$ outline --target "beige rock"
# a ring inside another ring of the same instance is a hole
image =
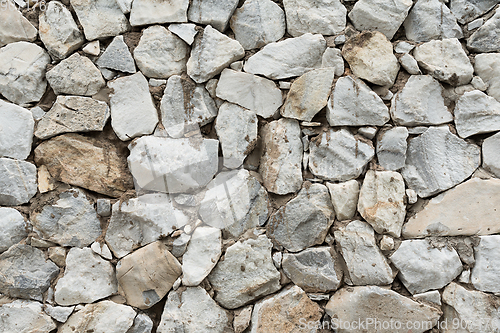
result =
[[[13,1],[1,1],[0,18],[0,47],[10,43],[21,41],[34,41],[37,36],[37,30],[22,14],[16,7]]]
[[[233,325],[235,333],[242,333],[249,326],[251,318],[253,307],[253,305],[249,305],[245,307],[244,307],[240,312],[236,314],[233,323]]]
[[[339,221],[347,220],[352,219],[355,214],[358,201],[360,187],[358,182],[355,180],[351,180],[343,183],[331,183],[327,182],[326,185],[328,187],[336,216]]]
[[[49,259],[53,261],[55,263],[60,267],[64,267],[66,263],[66,251],[64,247],[50,247],[48,250],[48,255]]]
[[[45,193],[50,191],[54,189],[55,187],[54,181],[45,165],[43,165],[38,168],[37,173],[38,171],[38,189],[41,193]]]

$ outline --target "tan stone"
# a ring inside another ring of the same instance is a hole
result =
[[[253,308],[253,304],[245,307],[240,311],[236,313],[234,318],[233,325],[235,333],[241,333],[246,330],[250,323]]]
[[[45,193],[50,191],[54,189],[55,187],[53,180],[46,166],[42,164],[42,166],[38,168],[38,188],[40,192],[41,193]]]

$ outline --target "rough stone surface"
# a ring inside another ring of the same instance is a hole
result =
[[[3,319],[0,325],[0,329],[5,332],[25,332],[48,333],[56,329],[56,324],[48,315],[43,312],[41,303],[22,300],[16,300],[10,303],[0,306],[0,317]]]
[[[474,90],[465,93],[457,100],[454,111],[456,128],[458,133],[463,139],[473,135],[486,133],[500,130],[500,102],[493,98],[478,90]]]
[[[7,157],[15,159],[24,160],[30,155],[32,144],[33,131],[35,123],[31,112],[19,106],[0,100],[0,157]]]
[[[60,322],[64,323],[72,313],[73,312],[75,307],[74,306],[68,307],[53,306],[49,304],[45,304],[45,306],[44,311],[54,319],[59,322]]]
[[[477,52],[496,52],[500,51],[500,38],[498,35],[498,31],[500,28],[500,11],[497,9],[494,16],[489,19],[477,30],[471,35],[467,41],[467,45],[470,50]]]
[[[499,151],[500,143],[500,135],[498,133],[486,139],[483,143],[482,150],[483,164],[484,168],[493,174],[498,178],[500,178],[500,149]]]
[[[239,4],[238,0],[193,0],[190,4],[188,14],[189,21],[205,25],[210,25],[221,32],[225,30],[233,13]]]
[[[380,166],[387,170],[398,170],[405,166],[407,146],[407,139],[409,135],[408,131],[406,127],[394,127],[380,133],[377,139],[377,143],[376,147],[377,157]]]
[[[135,73],[136,71],[134,60],[131,54],[127,45],[125,44],[123,36],[117,36],[111,42],[103,53],[96,62],[99,67],[122,72],[131,73]],[[147,75],[146,71],[143,73]]]
[[[452,13],[456,16],[458,21],[463,24],[471,21],[480,16],[484,14],[494,7],[499,2],[496,0],[485,0],[481,1],[467,0],[453,0],[451,3],[451,9]]]
[[[475,72],[488,86],[487,91],[488,95],[493,97],[499,101],[500,101],[500,53],[491,53],[489,54],[480,54],[476,55],[475,59],[474,68]]]
[[[343,183],[331,183],[327,182],[326,185],[328,187],[336,216],[338,221],[348,220],[353,218],[356,212],[357,206],[360,187],[358,182],[355,180],[351,180]]]
[[[422,74],[417,62],[414,57],[407,53],[405,54],[399,58],[399,61],[401,65],[409,74],[413,75],[417,75]]]
[[[194,38],[198,32],[197,28],[196,30],[196,25],[191,23],[182,23],[178,24],[174,23],[169,25],[168,28],[169,31],[175,34],[185,42],[190,45],[194,42]]]
[[[328,47],[323,54],[322,59],[322,66],[320,66],[324,68],[326,67],[330,67],[334,68],[334,72],[335,76],[342,76],[344,72],[344,61],[341,54],[341,50],[336,48],[330,47]]]
[[[140,313],[135,317],[133,325],[126,333],[151,333],[153,328],[153,322],[149,316],[144,313]]]
[[[189,4],[189,0],[176,0],[161,2],[150,0],[134,0],[132,3],[130,15],[130,23],[132,26],[136,26],[159,23],[180,22],[187,22],[187,12]]]
[[[7,1],[2,3],[2,9],[0,12],[0,47],[10,43],[22,41],[32,42],[32,41],[36,40],[37,34],[37,30],[22,14],[14,3],[9,1]]]
[[[7,206],[13,206],[26,203],[37,193],[37,170],[35,165],[28,162],[6,158],[0,158],[0,205]]]
[[[16,209],[4,207],[0,207],[0,253],[5,251],[9,249],[12,245],[16,244],[23,239],[28,235],[29,225],[30,224],[26,223],[24,217]]]

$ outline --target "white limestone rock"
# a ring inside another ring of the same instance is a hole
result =
[[[8,100],[16,104],[23,104],[33,102],[38,102],[46,91],[47,83],[45,79],[45,73],[46,67],[50,62],[50,57],[43,48],[35,44],[26,42],[16,42],[0,48],[0,93]]]
[[[152,0],[133,0],[130,15],[130,23],[132,26],[136,26],[160,23],[181,22],[187,22],[187,13],[190,0],[173,0],[160,2]]]
[[[483,167],[493,174],[498,178],[500,178],[500,133],[498,133],[484,140],[482,147]]]
[[[192,45],[193,42],[195,37],[198,32],[197,28],[196,30],[196,25],[192,23],[176,23],[168,25],[168,30],[176,35],[189,45]]]
[[[268,44],[258,52],[249,58],[245,63],[244,68],[245,72],[262,75],[274,80],[299,76],[313,69],[321,67],[323,53],[326,51],[326,42],[322,35],[317,34],[313,35],[308,33],[299,37],[291,38],[278,42]]]
[[[476,18],[482,15],[491,10],[494,6],[498,4],[498,0],[484,0],[480,1],[468,0],[452,0],[451,3],[451,9],[452,13],[456,16],[458,21],[462,24],[470,22]]]
[[[284,117],[296,119],[304,121],[311,121],[316,114],[327,105],[327,102],[330,95],[334,77],[334,70],[331,68],[323,68],[312,70],[304,74],[292,83],[289,93],[280,114]]]
[[[368,30],[371,31],[378,31],[382,33],[390,40],[391,40],[407,16],[409,11],[413,4],[411,0],[377,0],[373,1],[365,0],[360,0],[355,4],[353,9],[349,12],[349,17],[355,28],[360,31]]]
[[[48,315],[43,312],[41,303],[31,301],[19,300],[14,300],[13,302],[0,306],[0,316],[3,320],[0,324],[0,329],[4,332],[26,332],[47,333],[51,332],[57,328],[56,324]]]
[[[443,96],[444,92],[442,87],[439,82],[429,75],[411,75],[402,90],[395,94],[392,101],[390,111],[392,118],[397,125],[408,126],[435,125],[439,125],[453,121],[453,116],[445,105]]]
[[[129,14],[131,10],[133,0],[117,0],[117,2],[120,8],[124,14]]]
[[[422,74],[419,67],[417,61],[409,54],[407,53],[405,54],[399,58],[399,61],[401,65],[409,74],[413,75],[417,75]]]
[[[67,306],[82,303],[92,303],[113,294],[117,291],[117,282],[113,265],[96,254],[89,248],[78,248],[74,247],[69,250],[66,259],[66,266],[64,276],[58,280],[55,289],[55,299],[56,303],[63,306]]]
[[[326,185],[328,187],[336,216],[338,221],[348,220],[353,218],[356,212],[360,188],[359,183],[355,180],[351,180],[346,182],[340,183],[331,183],[327,182]]]
[[[140,313],[135,317],[133,325],[126,333],[151,333],[153,328],[153,322],[149,316],[144,313]]]
[[[197,83],[202,83],[207,81],[215,76],[232,63],[244,57],[245,51],[238,41],[232,39],[208,25],[204,29],[203,33],[200,32],[196,37],[191,51],[191,55],[187,63],[187,74]],[[205,1],[205,3],[210,3],[213,1]],[[192,3],[190,8],[194,8]]]
[[[368,223],[360,221],[353,221],[347,225],[336,230],[334,234],[340,253],[343,257],[347,268],[345,279],[348,284],[357,285],[388,285],[392,283],[395,275],[387,260],[381,252],[375,241],[375,234],[373,229]]]
[[[122,72],[129,73],[136,73],[136,69],[134,59],[127,45],[125,44],[123,36],[116,36],[108,46],[96,62],[99,67]]]
[[[378,134],[376,149],[378,164],[387,170],[399,170],[405,166],[407,146],[407,139],[409,135],[407,128],[402,126],[400,127],[394,127],[382,132]]]
[[[28,235],[29,225],[25,220],[23,216],[14,208],[0,207],[0,253],[5,251],[9,249],[12,245],[16,244],[23,239]]]
[[[148,77],[162,79],[166,79],[173,75],[179,75],[186,71],[186,65],[189,54],[189,48],[185,42],[162,26],[156,25],[145,29],[137,46],[134,51],[134,57],[141,72]]]
[[[410,53],[414,48],[416,46],[405,41],[401,41],[397,43],[394,48],[395,53],[403,54]]]
[[[478,90],[475,90],[465,93],[457,100],[454,111],[456,128],[460,137],[465,138],[474,135],[492,132],[500,130],[500,102],[493,98]]]
[[[83,52],[90,55],[94,56],[98,56],[100,53],[100,44],[99,40],[95,40],[95,41],[89,43],[84,47],[82,49]]]
[[[311,2],[307,0],[284,0],[283,3],[285,9],[287,21],[287,32],[294,37],[300,36],[306,33],[320,34],[325,35],[335,35],[340,33],[346,28],[346,20],[347,10],[339,0],[327,0]]]
[[[142,135],[152,134],[158,122],[158,114],[150,93],[148,82],[142,73],[139,72],[133,75],[122,77],[108,83],[108,87],[113,90],[110,96],[111,124],[115,133],[122,141],[126,141]]]
[[[217,97],[239,105],[257,114],[264,118],[271,118],[282,104],[282,94],[280,90],[273,81],[254,75],[242,72],[238,72],[230,69],[224,69],[217,84],[216,93]]]
[[[365,167],[374,156],[375,152],[372,144],[366,140],[359,137],[354,136],[346,129],[335,130],[329,129],[311,141],[310,145],[309,168],[314,175],[319,178],[334,181],[345,181],[356,178],[361,175]]]
[[[413,55],[422,69],[429,74],[438,80],[454,86],[459,86],[467,84],[472,80],[473,68],[462,46],[457,38],[449,38],[451,39],[434,40],[420,45],[415,48]]]
[[[44,311],[51,317],[55,320],[62,323],[66,322],[69,317],[73,312],[75,308],[75,306],[68,307],[54,306],[53,306],[49,304],[45,304],[44,307]]]
[[[495,15],[489,19],[477,30],[468,38],[467,43],[467,47],[473,51],[479,53],[500,51],[500,38],[498,35],[498,31],[500,28],[500,11],[496,9]]]
[[[497,293],[500,292],[499,277],[500,244],[500,235],[492,235],[490,236],[480,236],[480,241],[478,245],[474,247],[474,252],[475,264],[471,272],[471,282],[478,291]]]
[[[37,193],[37,169],[35,165],[31,163],[23,161],[6,158],[0,158],[0,205],[5,206],[14,206],[26,203]]]
[[[0,157],[9,157],[15,159],[24,160],[29,156],[31,151],[34,126],[35,123],[31,112],[19,106],[0,100]]]
[[[436,194],[459,184],[471,175],[480,166],[480,148],[473,143],[469,143],[453,134],[452,134],[447,126],[441,127],[431,127],[425,132],[419,136],[409,140],[406,163],[401,172],[405,180],[408,187],[416,191],[419,196],[423,198]]]
[[[236,40],[238,40],[245,50],[260,48],[271,42],[276,42],[284,36],[286,27],[285,22],[285,15],[282,9],[274,2],[270,0],[247,0],[241,7],[236,9],[230,21],[231,30],[234,32]]]
[[[341,50],[336,48],[330,47],[328,47],[323,54],[322,59],[322,63],[321,67],[324,68],[329,67],[334,68],[334,72],[335,76],[342,76],[344,72],[344,61],[341,54]]]
[[[106,243],[100,243],[96,241],[97,242],[92,243],[92,244],[90,247],[92,250],[93,251],[98,254],[105,259],[109,260],[113,259],[113,257],[111,251],[110,252],[109,248]]]
[[[133,198],[123,203],[117,202],[112,207],[112,214],[106,234],[105,239],[111,250],[117,258],[121,258],[128,254],[140,246],[144,246],[170,234],[188,223],[189,219],[182,211],[174,207],[168,195],[157,193],[152,193]],[[122,227],[127,224],[127,228]]]
[[[297,120],[283,118],[276,121],[272,121],[264,126],[261,135],[264,148],[264,152],[261,158],[259,172],[262,176],[264,185],[269,192],[275,193],[281,195],[298,191],[302,185],[302,168],[303,146],[301,138],[301,130]]]
[[[476,55],[475,60],[474,66],[475,72],[488,86],[487,90],[487,94],[492,97],[493,97],[498,101],[500,101],[500,53],[491,53],[487,54],[480,54]]]
[[[439,306],[441,306],[442,305],[441,300],[441,295],[439,291],[437,290],[432,290],[434,291],[430,291],[418,294],[413,294],[413,298],[418,301],[423,301],[433,303]]]
[[[362,80],[350,76],[346,76],[338,79],[335,85],[335,88],[327,104],[326,115],[328,121],[331,126],[363,126],[370,125],[381,126],[390,120],[389,112],[387,107],[379,96],[366,85]]]
[[[188,16],[189,21],[205,25],[210,25],[221,32],[225,30],[233,13],[237,7],[239,2],[238,0],[192,0],[189,7]]]
[[[429,290],[440,289],[447,285],[462,273],[462,263],[455,249],[448,247],[437,248],[432,246],[427,240],[404,240],[397,250],[390,256],[390,260],[399,271],[399,278],[411,294],[423,293]]]
[[[31,42],[36,40],[37,34],[37,30],[22,14],[14,3],[10,1],[2,2],[2,10],[0,10],[0,47],[1,47],[7,44],[23,41]]]

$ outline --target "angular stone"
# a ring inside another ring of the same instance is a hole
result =
[[[390,40],[391,40],[401,25],[405,20],[409,11],[413,4],[411,0],[398,0],[394,1],[386,0],[377,0],[373,1],[365,0],[361,0],[356,2],[353,8],[349,13],[349,17],[355,28],[360,31],[368,30],[369,31],[378,31],[382,33]]]
[[[190,0],[175,0],[160,2],[152,0],[134,0],[132,3],[130,15],[130,25],[135,26],[160,23],[181,22],[187,22],[187,13]]]
[[[134,60],[127,45],[125,44],[123,36],[116,36],[96,62],[99,67],[122,72],[131,73],[136,73],[136,69],[135,65]]]
[[[379,96],[366,85],[362,80],[350,76],[346,76],[338,79],[335,85],[335,88],[327,104],[326,115],[328,121],[331,126],[359,126],[372,125],[379,126],[383,125],[390,120],[389,112],[387,107]]]
[[[447,285],[459,275],[462,271],[462,263],[455,249],[446,247],[440,248],[433,247],[427,240],[404,240],[397,250],[390,256],[390,260],[399,271],[399,278],[411,294],[422,293],[429,290],[440,289]]]
[[[500,235],[492,235],[490,236],[481,236],[479,244],[474,247],[475,264],[471,272],[471,282],[474,286],[477,289],[484,292],[489,292],[496,293],[500,292],[499,277],[500,244]]]
[[[392,86],[394,83],[399,70],[399,64],[397,59],[393,53],[393,47],[389,40],[381,33],[376,31],[374,32],[367,31],[347,40],[342,49],[342,54],[344,58],[348,63],[354,75],[378,85],[383,86]],[[358,0],[357,4],[362,2]]]
[[[163,243],[157,241],[137,250],[131,254],[124,257],[117,263],[116,270],[116,277],[118,281],[120,290],[125,297],[129,305],[142,309],[148,309],[158,302],[165,296],[182,272],[180,264]]]
[[[49,304],[45,304],[45,306],[44,311],[54,319],[59,322],[63,322],[62,323],[66,322],[69,317],[73,312],[75,308],[74,306],[68,307],[53,306]]]
[[[454,38],[449,39],[435,40],[419,45],[415,48],[413,55],[422,69],[438,80],[449,84],[455,86],[465,85],[471,81],[473,73],[473,68],[463,48],[458,39]]]
[[[36,40],[37,34],[37,30],[22,14],[17,8],[14,2],[8,1],[2,2],[2,9],[0,12],[0,47],[12,43],[22,41],[32,42]]]
[[[242,72],[238,72],[230,69],[224,69],[221,74],[220,78],[217,85],[216,92],[217,97],[239,105],[254,112],[264,118],[271,118],[282,104],[282,94],[280,89],[278,89],[273,81],[254,75]]]
[[[93,251],[98,254],[105,259],[110,260],[114,259],[113,258],[113,257],[109,248],[104,242],[102,243],[95,241],[90,247],[92,250]]]
[[[90,55],[94,56],[98,56],[100,53],[100,44],[99,40],[95,40],[95,41],[89,43],[84,47],[82,49],[83,52]]]
[[[442,87],[439,82],[429,75],[411,75],[402,90],[395,94],[391,104],[390,112],[392,118],[397,125],[407,126],[436,125],[442,124],[453,121],[453,116],[445,105],[443,96],[444,92]]]
[[[285,9],[287,21],[287,32],[294,37],[300,36],[306,33],[320,34],[325,35],[335,35],[340,33],[346,28],[346,18],[347,10],[339,0],[331,0],[310,2],[306,0],[284,0],[283,3]]]
[[[329,129],[311,141],[310,147],[309,164],[309,168],[314,175],[319,178],[334,181],[345,181],[356,178],[361,175],[365,167],[375,154],[373,146],[370,141],[354,136],[346,129],[337,130]]]
[[[28,235],[29,225],[30,224],[26,223],[24,217],[16,209],[4,207],[0,207],[0,253],[5,251],[9,249],[12,245],[16,244],[23,239]]]
[[[262,134],[264,149],[264,154],[261,159],[259,172],[262,176],[264,185],[268,191],[281,195],[298,191],[302,185],[302,164],[303,146],[301,138],[301,132],[299,124],[296,120],[288,119],[283,118],[279,120],[270,122],[264,126]]]
[[[478,90],[475,90],[465,93],[457,100],[454,111],[456,128],[459,135],[463,138],[478,134],[483,134],[500,130],[500,102],[493,98]]]
[[[220,141],[224,158],[223,165],[228,168],[237,168],[241,166],[247,156],[255,146],[257,142],[258,126],[258,120],[256,114],[237,105],[229,103],[225,103],[220,107],[215,126],[215,128]]]
[[[295,198],[291,200],[275,212],[270,218],[267,225],[267,236],[291,252],[296,252],[301,251],[311,246],[323,243],[329,229],[333,222],[333,217],[334,213],[328,190],[323,184],[311,184],[305,186],[298,194]]]
[[[331,90],[334,77],[334,72],[332,68],[324,68],[320,69],[312,70],[304,74],[292,83],[290,90],[283,108],[281,110],[281,115],[284,117],[296,119],[304,121],[311,121],[316,114],[326,106]]]
[[[453,134],[452,134],[447,126],[441,127],[431,127],[420,136],[410,139],[408,146],[406,164],[401,172],[406,182],[408,187],[416,191],[419,196],[423,198],[436,194],[459,184],[471,175],[480,166],[480,148],[473,143],[469,143]]]
[[[409,54],[407,53],[405,54],[399,58],[399,61],[401,65],[409,74],[414,75],[418,75],[422,74],[418,65],[417,61]]]
[[[51,332],[57,328],[55,322],[46,314],[42,311],[42,304],[36,302],[21,300],[16,300],[10,303],[0,306],[0,317],[2,318],[2,322],[0,325],[0,329],[4,332],[26,332],[47,333]]]
[[[232,15],[238,5],[238,0],[192,0],[189,7],[188,16],[189,21],[205,25],[210,25],[221,32],[225,30]]]
[[[133,326],[125,333],[151,333],[153,328],[153,322],[149,316],[144,313],[140,313],[135,317]]]
[[[476,55],[474,65],[475,73],[488,85],[487,91],[488,95],[495,98],[496,100],[500,101],[500,53],[492,53],[488,54],[480,54]]]
[[[233,325],[235,333],[242,333],[248,328],[250,324],[253,307],[253,305],[248,305],[236,314],[234,318]]]
[[[321,67],[323,68],[330,67],[334,68],[334,72],[335,76],[342,76],[344,72],[344,61],[341,54],[341,50],[336,48],[330,47],[325,50],[325,51],[322,57],[322,63]]]
[[[46,4],[46,9],[42,11],[39,20],[40,38],[47,49],[50,55],[56,59],[63,59],[81,47],[85,39],[83,34],[79,29],[70,11],[59,1],[52,1]]]
[[[500,134],[498,133],[483,141],[482,150],[483,163],[483,167],[493,174],[498,178],[500,178]]]
[[[484,0],[480,1],[470,0],[453,0],[451,3],[451,9],[452,13],[456,16],[458,21],[463,24],[469,22],[491,10],[494,6],[498,4],[498,0]]]
[[[0,157],[9,157],[14,159],[25,160],[31,153],[34,124],[35,124],[32,113],[28,110],[16,105],[0,100]]]
[[[117,2],[112,0],[70,0],[71,6],[74,10],[77,16],[79,21],[83,28],[86,39],[89,41],[117,36],[125,32],[129,29],[129,24],[127,19],[121,10]]]
[[[140,70],[145,76],[153,78],[166,79],[173,75],[179,75],[186,71],[186,65],[189,55],[189,48],[185,42],[181,39],[162,26],[152,26],[144,30],[138,45],[134,51],[134,57]]]
[[[0,158],[0,205],[5,206],[14,206],[26,203],[37,193],[37,170],[35,165],[31,163],[23,161],[5,158]]]
[[[442,313],[438,308],[422,303],[414,301],[391,290],[375,286],[362,286],[351,288],[343,288],[334,294],[330,299],[325,309],[326,313],[338,324],[342,323],[364,321],[359,318],[373,318],[372,324],[368,326],[370,331],[383,333],[408,332],[407,323],[411,325],[411,331],[415,333],[422,333],[427,331],[436,325]],[[345,328],[342,332],[359,332],[359,329],[350,327]],[[394,329],[399,326],[389,327],[392,322],[401,324],[400,329]],[[388,328],[381,327],[382,323],[375,326],[377,322],[390,324]],[[409,323],[419,323],[418,326]]]
[[[252,56],[245,62],[244,71],[249,73],[262,75],[274,80],[299,76],[313,69],[321,67],[323,53],[326,49],[326,40],[319,34],[313,35],[308,33],[299,37],[291,38],[278,42],[268,44],[258,52]]]
[[[218,140],[196,137],[176,139],[146,136],[137,140],[130,148],[130,154],[128,158],[129,168],[134,178],[137,188],[168,193],[180,193],[206,186],[218,171],[218,150],[219,144]],[[144,154],[145,150],[149,153]]]
[[[197,35],[191,51],[191,55],[187,63],[187,74],[197,83],[202,83],[207,81],[219,73],[230,64],[244,57],[245,53],[243,48],[238,41],[232,39],[221,33],[210,26],[206,26],[203,32]],[[194,8],[192,3],[190,8]],[[204,1],[210,3],[213,1]],[[200,0],[195,0],[199,2]]]
[[[35,136],[40,139],[46,139],[62,133],[75,132],[79,132],[102,131],[110,116],[109,106],[104,102],[85,97],[73,96],[58,96],[55,103],[52,107],[37,124],[37,128],[35,132]]]
[[[45,73],[46,67],[50,62],[50,57],[43,48],[35,44],[26,42],[16,42],[0,48],[0,94],[10,101],[16,104],[23,104],[33,102],[38,102],[42,97],[46,90],[47,82],[45,79]]]
[[[90,59],[75,52],[72,56],[62,61],[45,74],[51,87],[57,95],[62,94],[76,95],[91,96],[97,94],[105,85],[105,81],[100,72]]]
[[[275,42],[282,38],[285,33],[285,15],[282,9],[274,2],[270,0],[250,0],[245,2],[242,6],[235,11],[230,21],[231,30],[234,32],[236,40],[238,40],[245,50],[260,48],[272,42]]]
[[[196,25],[192,23],[188,23],[176,24],[175,23],[168,26],[168,30],[176,35],[189,45],[192,45],[193,42],[195,37],[198,32],[197,28],[196,30]]]
[[[208,277],[210,283],[216,293],[215,300],[227,309],[235,309],[263,296],[273,293],[280,289],[280,274],[276,269],[272,261],[271,254],[272,243],[264,234],[254,239],[250,239],[243,241],[239,241],[227,249],[225,255],[224,260],[219,262]]]
[[[403,54],[409,53],[413,50],[415,46],[405,41],[400,41],[395,45],[394,50],[396,53]]]
[[[386,131],[381,132],[378,137],[376,149],[378,162],[380,166],[387,170],[399,170],[405,166],[407,146],[407,139],[409,135],[408,131],[406,127],[393,127]]]
[[[117,258],[121,258],[141,246],[144,246],[161,238],[169,235],[177,229],[186,225],[189,220],[187,216],[180,210],[174,207],[168,195],[151,193],[134,198],[122,203],[117,201],[112,207],[113,211],[105,237],[107,243]],[[127,228],[122,227],[127,224]]]
[[[113,197],[119,197],[132,186],[132,179],[125,160],[116,145],[106,140],[89,138],[74,134],[64,134],[43,142],[35,149],[35,162],[39,165],[45,165],[51,176],[60,181]],[[64,154],[60,154],[61,151],[67,152]]]
[[[43,252],[36,248],[28,245],[18,244],[12,246],[5,252],[0,255],[0,288],[3,294],[14,298],[18,298],[42,300],[42,295],[50,286],[51,281],[58,275],[59,269],[52,261],[46,260]]]
[[[417,42],[427,42],[434,39],[453,38],[462,38],[463,34],[462,30],[458,24],[455,17],[447,6],[439,0],[418,0],[411,10],[404,23],[404,25],[406,36],[409,40]]]
[[[380,250],[376,243],[374,230],[368,223],[360,221],[354,221],[343,227],[341,227],[334,232],[335,241],[347,267],[347,272],[345,272],[345,279],[347,283],[355,285],[390,285],[394,279],[394,274],[388,262]]]
[[[255,304],[252,316],[250,332],[255,333],[275,332],[286,333],[300,332],[303,328],[305,323],[319,323],[323,313],[322,309],[314,302],[310,300],[306,293],[302,289],[297,286],[292,286],[283,290],[277,294],[266,298]],[[311,333],[315,333],[318,331],[315,329],[307,329]]]
[[[351,180],[343,183],[331,183],[327,182],[326,185],[328,187],[336,216],[338,221],[348,220],[353,218],[357,208],[358,199],[360,187],[358,182],[355,180]]]
[[[66,259],[66,266],[64,276],[57,281],[54,294],[56,303],[60,305],[67,306],[82,303],[92,303],[100,299],[104,298],[117,292],[117,284],[114,267],[113,265],[96,254],[89,248],[84,248],[80,249],[75,247],[69,250]]]

